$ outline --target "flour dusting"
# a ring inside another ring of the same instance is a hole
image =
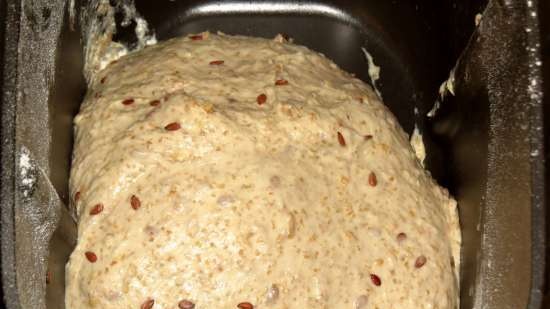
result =
[[[372,55],[363,47],[361,48],[368,62],[368,72],[371,82],[376,94],[378,95],[378,97],[382,98],[381,92],[379,90],[376,84],[377,81],[380,77],[380,67],[375,64]]]
[[[33,187],[36,182],[36,177],[33,172],[35,168],[31,161],[30,155],[28,149],[22,148],[19,158],[18,167],[19,165],[20,181],[21,187],[23,188],[22,192],[24,197],[28,197],[32,194]]]
[[[111,6],[108,0],[102,0],[97,2],[95,11],[97,15],[91,18],[89,29],[85,36],[87,38],[86,47],[85,75],[88,80],[92,80],[94,75],[105,68],[110,63],[131,52],[143,49],[145,46],[156,44],[157,42],[155,35],[149,28],[146,20],[139,16],[133,4],[123,4],[119,7],[115,7]],[[121,25],[126,26],[130,25],[132,20],[136,22],[135,32],[137,39],[135,47],[130,48],[122,43],[111,40],[116,32],[115,13],[118,9],[125,15]]]
[[[418,127],[415,125],[413,132],[410,138],[410,143],[418,159],[423,167],[424,167],[424,163],[426,155],[425,144],[424,146],[422,135]]]

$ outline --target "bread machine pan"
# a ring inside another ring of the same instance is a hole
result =
[[[545,262],[545,231],[542,102],[537,0],[442,0],[392,1],[388,0],[290,1],[136,0],[135,9],[147,22],[159,41],[180,35],[207,30],[266,37],[282,33],[332,59],[343,68],[369,83],[368,66],[362,47],[370,53],[381,70],[377,84],[385,102],[410,134],[416,124],[421,130],[427,150],[427,169],[458,199],[463,237],[461,272],[461,308],[498,309],[541,308]],[[2,291],[6,308],[64,309],[64,266],[75,243],[76,226],[68,211],[68,180],[72,147],[72,120],[78,111],[86,86],[83,70],[85,35],[93,20],[101,17],[96,1],[74,0],[24,1],[0,0],[0,18],[3,22],[2,40],[1,171],[1,227]],[[112,38],[132,48],[136,46],[135,20],[125,20],[124,6],[133,2],[129,0],[109,1],[116,9],[117,34]],[[438,90],[454,67],[452,77],[442,100]],[[437,100],[441,104],[434,117],[425,117]]]

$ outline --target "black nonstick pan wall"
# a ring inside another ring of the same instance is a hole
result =
[[[282,33],[332,59],[344,69],[369,83],[368,64],[361,48],[366,47],[382,70],[378,86],[386,103],[409,134],[417,125],[422,132],[427,151],[427,169],[458,199],[463,236],[461,275],[461,308],[483,308],[496,309],[541,308],[545,266],[545,212],[541,72],[538,0],[434,0],[292,1],[136,0],[134,6],[160,40],[205,30],[268,37]],[[68,179],[72,146],[72,119],[77,112],[86,87],[83,69],[85,39],[83,34],[96,13],[88,1],[7,1],[0,1],[0,15],[3,22],[1,58],[3,65],[2,76],[0,195],[1,199],[2,291],[6,308],[64,308],[64,266],[75,242],[76,226],[68,212]],[[124,12],[121,5],[132,1],[109,1],[116,8],[117,32],[113,38],[131,47],[135,45],[135,21],[122,23]],[[454,92],[440,99],[439,88],[454,67]],[[431,119],[425,116],[437,100],[441,107]]]

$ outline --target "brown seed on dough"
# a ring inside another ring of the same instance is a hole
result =
[[[130,99],[126,99],[122,101],[122,104],[128,106],[126,105],[130,105],[134,103],[134,99],[132,98],[128,98]]]
[[[365,135],[364,138],[365,140],[369,140],[373,138],[373,136],[371,135]]]
[[[398,234],[396,238],[398,242],[404,242],[402,241],[406,240],[407,236],[406,233],[405,233],[402,232]]]
[[[427,259],[423,254],[416,259],[414,266],[415,264],[415,268],[420,268],[422,267],[426,264],[427,260]]]
[[[275,85],[280,86],[289,84],[288,83],[288,81],[284,79],[278,79],[277,81],[276,79]]]
[[[237,307],[240,309],[253,309],[254,307],[251,303],[247,302],[242,302],[237,305]]]
[[[98,260],[97,256],[94,252],[88,251],[86,253],[85,251],[85,256],[89,262],[94,263]]]
[[[180,129],[181,127],[181,126],[178,122],[175,122],[171,123],[165,126],[165,130],[170,131],[175,131]]]
[[[145,301],[144,301],[140,307],[140,309],[149,309],[153,308],[155,302],[154,299],[149,298]]]
[[[77,191],[74,196],[74,201],[75,203],[79,201],[80,200],[81,192],[79,191]]]
[[[100,81],[101,85],[102,83],[103,85],[106,80],[107,76],[104,76]]]
[[[375,274],[371,274],[370,277],[371,280],[374,285],[379,286],[381,285],[381,281],[380,277]]]
[[[50,271],[48,269],[46,276],[46,284],[49,284],[51,282],[51,278],[52,276]]]
[[[141,203],[138,197],[134,195],[132,195],[130,200],[131,204],[131,207],[135,210],[139,209],[141,205]]]
[[[103,204],[101,203],[97,203],[99,204],[94,205],[90,211],[89,214],[92,215],[96,215],[102,212],[104,208]]]
[[[346,142],[343,135],[339,132],[337,132],[337,136],[339,144],[344,147],[346,146]]]
[[[261,94],[259,95],[258,95],[257,99],[257,103],[260,105],[264,104],[267,100],[267,96],[265,94]]]
[[[373,172],[372,171],[369,175],[368,180],[369,185],[373,187],[375,187],[377,184],[377,178],[375,173]]]
[[[188,300],[182,300],[178,303],[178,307],[181,309],[191,309],[195,308],[195,304],[192,302]]]
[[[214,60],[216,61],[212,61],[208,64],[213,65],[221,65],[225,62],[222,60]]]
[[[161,101],[160,103],[160,100],[154,100],[150,102],[149,101],[149,105],[154,107],[160,105]]]
[[[188,37],[190,38],[190,39],[194,41],[201,40],[203,39],[203,36],[201,35],[193,35]]]

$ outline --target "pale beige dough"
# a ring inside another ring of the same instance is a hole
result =
[[[460,235],[455,201],[423,170],[398,122],[368,85],[341,70],[328,59],[304,47],[286,42],[279,37],[274,40],[203,33],[202,40],[174,39],[125,56],[102,71],[93,80],[75,123],[76,136],[70,183],[79,220],[78,243],[67,266],[66,304],[68,309],[111,308],[121,309],[140,308],[175,309],[183,299],[194,303],[197,309],[237,308],[238,303],[249,302],[256,308],[360,309],[365,308],[455,309],[458,301],[458,273]],[[287,85],[277,85],[275,81],[285,79]]]

